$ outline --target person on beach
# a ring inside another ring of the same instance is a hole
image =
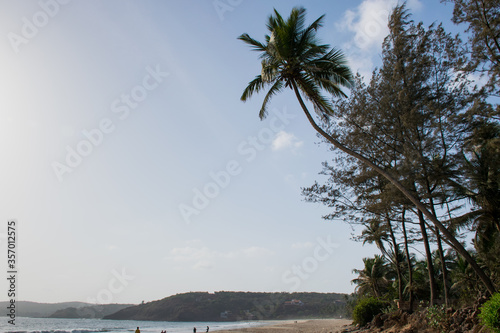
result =
[[[141,333],[139,327],[137,327],[137,330],[136,328],[135,333]]]
[[[196,327],[193,328],[193,333],[196,333]]]
[[[209,331],[209,326],[207,326],[206,331],[206,333],[210,332]]]

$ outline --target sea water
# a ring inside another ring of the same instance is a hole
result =
[[[260,326],[272,323],[264,321],[238,322],[184,322],[150,321],[114,320],[88,319],[66,319],[36,318],[16,317],[15,325],[9,324],[8,317],[0,318],[0,332],[11,333],[92,333],[96,332],[117,333],[134,333],[137,327],[140,327],[141,333],[159,333],[165,329],[168,333],[192,333],[195,326],[197,329],[197,333],[205,333],[208,325],[211,331],[242,328]]]

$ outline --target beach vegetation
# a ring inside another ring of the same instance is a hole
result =
[[[497,292],[481,307],[479,317],[482,324],[490,329],[494,332],[499,333],[500,331],[500,293]]]
[[[395,300],[398,309],[410,312],[429,307],[427,314],[438,327],[442,324],[442,312],[454,306],[467,306],[498,291],[500,283],[500,107],[497,102],[500,95],[499,75],[500,71],[500,7],[497,0],[449,0],[454,5],[453,22],[466,25],[466,39],[448,33],[442,24],[436,22],[426,26],[421,22],[414,22],[405,2],[397,5],[388,18],[388,33],[382,45],[381,64],[368,79],[350,72],[346,58],[341,50],[320,43],[315,34],[323,23],[324,15],[306,26],[305,8],[294,8],[287,19],[275,10],[267,20],[268,33],[262,43],[245,34],[238,38],[260,53],[261,73],[248,83],[241,97],[244,102],[257,93],[267,89],[259,114],[260,119],[266,118],[268,105],[274,95],[289,90],[297,100],[308,121],[332,151],[332,160],[323,163],[323,180],[301,190],[307,201],[324,204],[331,210],[322,218],[329,221],[346,221],[354,230],[353,239],[364,244],[374,244],[381,254],[363,259],[363,268],[354,268],[357,299],[362,308],[380,298]],[[309,104],[316,113],[309,111]]]
[[[404,259],[394,234],[401,212],[411,211],[417,215],[427,266],[431,306],[439,298],[430,242],[436,237],[445,302],[448,303],[449,279],[444,256],[443,241],[466,260],[488,292],[493,293],[496,289],[489,275],[459,240],[451,213],[461,207],[453,187],[460,175],[457,162],[463,151],[460,147],[471,131],[471,125],[484,113],[485,97],[469,86],[467,74],[454,71],[456,63],[463,61],[460,38],[447,34],[441,25],[432,25],[427,28],[410,20],[406,7],[404,3],[395,8],[389,20],[389,33],[383,44],[383,66],[375,72],[368,86],[361,77],[352,75],[342,51],[319,42],[315,34],[323,23],[324,15],[306,27],[305,8],[294,8],[287,19],[276,11],[267,20],[268,34],[262,43],[244,33],[238,38],[260,53],[262,71],[244,89],[241,100],[246,101],[254,94],[267,89],[259,114],[260,119],[266,118],[268,106],[273,96],[287,89],[292,91],[312,127],[329,143],[346,155],[336,155],[335,165],[326,169],[323,173],[332,175],[334,185],[342,180],[349,191],[330,191],[331,187],[314,186],[303,191],[310,201],[319,201],[335,207],[338,201],[336,194],[354,194],[356,204],[345,207],[341,213],[363,210],[362,224],[377,219],[387,227],[392,243],[392,254],[388,258],[396,270],[398,281],[398,297],[403,298],[403,278],[402,267]],[[316,117],[308,109],[306,102],[312,104]],[[341,88],[351,88],[349,99],[345,93]],[[450,214],[441,216],[441,209]]]
[[[368,323],[378,314],[382,313],[384,309],[385,309],[389,306],[388,302],[382,300],[374,297],[364,298],[359,300],[353,310],[353,322],[357,325],[364,326]]]

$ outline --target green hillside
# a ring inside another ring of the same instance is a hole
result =
[[[47,317],[59,310],[64,309],[70,307],[78,308],[86,306],[90,306],[92,304],[80,302],[49,303],[42,303],[26,301],[16,301],[16,315],[20,317],[25,317],[42,318]],[[0,308],[5,309],[9,304],[9,302],[0,302]]]
[[[343,316],[345,312],[344,294],[331,293],[264,293],[242,292],[222,292],[213,293],[203,292],[194,292],[174,295],[163,299],[123,309],[111,315],[103,317],[105,319],[128,320],[177,321],[222,321],[255,320],[314,318],[330,318]]]
[[[93,305],[81,307],[70,307],[59,310],[47,317],[52,318],[87,318],[85,319],[94,318],[101,318],[107,315],[112,314],[120,310],[134,305],[132,304],[106,304],[104,305]]]

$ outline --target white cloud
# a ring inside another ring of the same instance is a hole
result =
[[[171,250],[169,258],[175,261],[180,262],[186,262],[199,260],[203,259],[212,258],[215,256],[215,252],[210,250],[206,247],[198,248],[187,246],[185,247],[175,248]]]
[[[230,252],[222,253],[220,253],[220,257],[227,259],[233,259],[238,257],[239,253],[234,251]]]
[[[366,50],[380,46],[383,40],[388,33],[387,22],[392,8],[397,4],[397,0],[365,0],[357,7],[355,11],[351,10],[347,10],[344,14],[343,20],[337,25],[340,30],[348,30],[354,32],[353,42],[356,47],[362,50]]]
[[[180,264],[185,264],[190,265],[191,268],[196,269],[212,269],[215,264],[214,262],[217,256],[217,252],[211,250],[206,247],[197,248],[189,246],[184,246],[186,247],[181,247],[172,249],[169,254],[167,258],[176,262]]]
[[[484,87],[488,82],[489,79],[487,75],[475,73],[469,73],[467,76],[468,79],[473,82],[473,84],[477,85],[478,88]]]
[[[368,81],[374,68],[373,58],[379,56],[384,38],[388,35],[389,31],[387,26],[389,17],[394,7],[398,4],[398,0],[365,0],[355,9],[346,11],[341,22],[336,24],[337,29],[341,31],[350,31],[354,35],[350,42],[343,44],[342,48],[345,52],[353,72],[359,72]],[[411,11],[419,11],[423,6],[420,0],[411,0],[406,4]]]
[[[302,146],[303,145],[303,141],[299,141],[294,134],[285,132],[286,131],[281,131],[276,134],[276,136],[274,140],[273,140],[271,148],[275,151],[287,148],[298,148]]]
[[[213,262],[206,260],[202,260],[193,265],[194,270],[195,269],[202,270],[209,270],[214,268],[214,266]]]
[[[273,254],[275,253],[270,250],[265,248],[259,247],[254,246],[243,250],[242,252],[246,255],[245,256],[253,258],[257,257],[268,256]]]
[[[420,0],[409,0],[407,3],[408,8],[410,8],[412,12],[420,11],[423,9],[423,5]]]

